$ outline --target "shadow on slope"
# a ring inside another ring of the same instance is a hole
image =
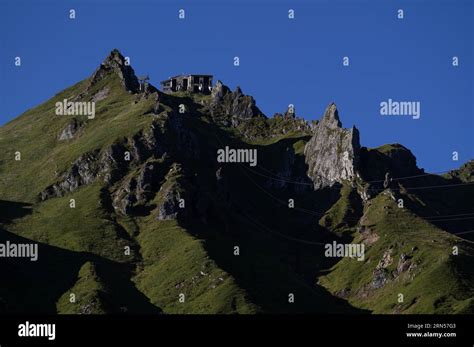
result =
[[[32,205],[28,203],[18,202],[12,201],[0,200],[0,212],[1,210],[0,219],[0,223],[6,224],[10,223],[15,219],[21,218],[27,215],[32,213]]]
[[[355,309],[343,300],[333,296],[325,289],[316,284],[316,276],[322,271],[335,263],[324,257],[324,242],[335,237],[317,225],[317,221],[338,198],[338,190],[325,190],[316,192],[311,189],[296,192],[286,188],[267,190],[264,177],[253,176],[239,165],[248,164],[220,164],[225,182],[220,188],[216,182],[216,150],[227,145],[232,148],[257,148],[258,153],[272,153],[279,157],[278,152],[297,142],[300,138],[288,139],[265,146],[252,146],[233,137],[228,133],[211,124],[195,124],[194,128],[209,135],[203,152],[208,154],[198,163],[182,160],[189,175],[195,196],[208,199],[209,205],[205,212],[206,218],[202,218],[203,211],[194,211],[192,220],[183,221],[183,225],[193,236],[204,240],[205,249],[218,266],[235,278],[239,286],[245,289],[254,303],[268,313],[368,313],[369,311]],[[290,197],[295,199],[297,205],[313,212],[316,206],[321,213],[310,214],[288,208],[287,203]],[[289,303],[289,293],[295,294],[294,303]],[[239,247],[239,256],[234,255],[235,246]],[[294,241],[300,239],[306,242]],[[269,155],[264,157],[270,159]]]
[[[404,197],[408,197],[404,201],[406,206],[420,217],[440,228],[454,234],[461,233],[474,230],[474,184],[469,185],[456,178],[447,178],[435,175],[430,175],[406,181],[401,181],[402,188],[400,191]],[[474,241],[474,233],[459,234],[459,236],[468,240]]]
[[[145,296],[135,288],[130,280],[132,269],[131,265],[114,262],[91,254],[70,251],[38,242],[38,261],[32,261],[26,258],[6,258],[0,259],[0,270],[5,276],[0,289],[0,313],[56,313],[56,303],[60,296],[69,290],[75,283],[79,269],[85,262],[90,261],[96,264],[98,273],[102,278],[109,289],[109,296],[112,300],[115,308],[112,312],[119,312],[119,307],[128,307],[128,312],[147,313],[160,313],[159,309],[151,304]],[[10,242],[19,244],[32,243],[33,241],[16,235],[0,228],[0,243]]]

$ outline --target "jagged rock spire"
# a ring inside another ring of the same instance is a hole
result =
[[[113,49],[105,59],[102,64],[102,65],[109,66],[113,64],[113,62],[116,62],[118,65],[123,66],[125,65],[125,59],[118,49]]]
[[[324,115],[321,122],[322,123],[331,128],[340,128],[342,127],[342,123],[340,121],[338,112],[336,104],[333,102],[328,105],[328,106],[325,111]]]
[[[126,64],[126,61],[124,57],[118,49],[113,49],[110,53],[91,77],[90,82],[90,87],[102,79],[111,72],[116,73],[119,77],[122,84],[126,90],[133,93],[137,93],[139,90],[139,83],[134,71],[132,67]]]
[[[304,150],[306,163],[308,166],[308,176],[312,179],[315,189],[331,186],[337,182],[349,181],[353,179],[357,173],[359,160],[360,150],[359,134],[358,130],[354,127],[350,129],[343,129],[340,121],[336,105],[332,102],[326,109],[325,113],[321,121],[316,124],[313,128],[313,135],[306,145]]]
[[[213,102],[216,103],[222,100],[225,95],[230,91],[228,87],[223,84],[220,80],[218,80],[212,90],[211,95]]]

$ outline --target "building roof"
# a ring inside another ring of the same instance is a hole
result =
[[[205,77],[213,77],[213,75],[207,74],[182,74],[178,75],[172,76],[167,79],[160,82],[161,84],[170,81],[172,79],[182,77],[192,77],[196,76]]]

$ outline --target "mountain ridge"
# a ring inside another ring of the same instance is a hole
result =
[[[321,120],[310,122],[296,116],[294,109],[267,118],[258,108],[253,97],[244,94],[239,87],[232,91],[219,81],[209,95],[189,92],[163,93],[151,85],[141,90],[135,72],[118,50],[113,50],[90,77],[63,91],[0,128],[0,191],[2,198],[1,238],[17,237],[42,243],[50,259],[67,259],[59,279],[41,285],[52,295],[47,307],[30,302],[34,310],[63,313],[157,312],[168,313],[289,313],[301,312],[378,313],[473,313],[472,236],[470,218],[474,194],[471,184],[474,170],[471,161],[444,176],[432,175],[417,167],[415,156],[404,145],[390,144],[371,149],[361,146],[357,127],[343,128],[336,105],[330,102]],[[17,305],[19,289],[36,264],[1,264],[18,272],[0,293],[7,312],[26,309]],[[348,258],[332,259],[324,256],[322,245],[333,241],[364,244],[368,251],[364,262]],[[258,165],[254,169],[242,163],[217,163],[216,151],[225,146],[258,152]],[[54,115],[56,101],[96,102],[96,117]],[[406,291],[407,303],[396,302],[399,291]],[[67,302],[70,293],[78,293],[78,303]],[[447,186],[441,193],[423,187]],[[451,279],[452,286],[444,285],[439,274]],[[451,255],[455,245],[460,248],[459,256]],[[288,294],[294,294],[296,301],[288,302]],[[22,160],[14,160],[18,151]]]

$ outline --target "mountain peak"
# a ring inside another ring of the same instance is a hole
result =
[[[322,123],[323,123],[329,127],[334,128],[340,128],[342,127],[342,123],[340,121],[338,112],[336,104],[333,102],[327,106],[324,115],[322,119]]]
[[[222,83],[222,81],[218,80],[217,81],[215,85],[212,90],[211,94],[213,102],[216,103],[220,102],[223,98],[226,95],[230,92],[229,88]]]
[[[359,132],[357,128],[347,129],[342,128],[337,109],[335,103],[330,103],[326,109],[323,118],[313,129],[313,136],[307,143],[304,150],[308,167],[308,176],[312,179],[315,189],[331,186],[337,182],[351,181],[356,175],[358,169],[360,146]]]
[[[121,83],[126,90],[133,93],[137,93],[140,89],[138,80],[133,69],[129,64],[126,59],[121,53],[118,49],[113,49],[97,69],[91,77],[90,82],[91,86],[95,84],[111,73],[117,74],[120,79]]]
[[[119,50],[115,48],[109,54],[104,60],[102,64],[102,65],[109,66],[113,64],[113,62],[115,62],[120,66],[125,66],[126,64],[124,56],[123,56]]]

